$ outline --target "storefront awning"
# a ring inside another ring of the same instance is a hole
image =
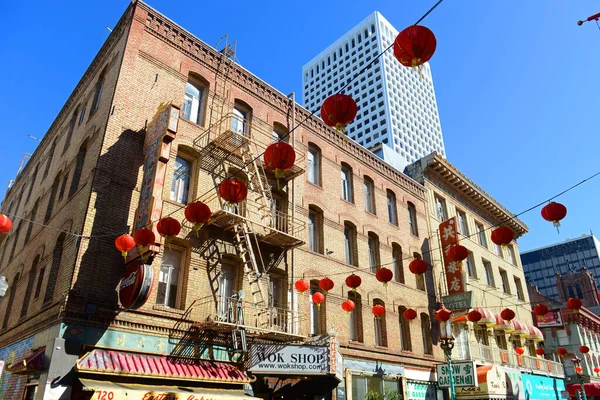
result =
[[[584,383],[584,387],[586,395],[591,397],[600,396],[600,383],[596,383],[588,382],[589,383]],[[581,391],[581,384],[570,384],[565,387],[571,397],[575,397],[577,391]]]
[[[496,323],[496,315],[491,311],[487,308],[483,307],[478,307],[473,310],[478,311],[482,317],[476,324],[479,325],[484,325],[488,327],[494,326]],[[453,323],[463,323],[468,322],[467,315],[460,315],[453,318]]]
[[[147,400],[151,399],[162,400],[232,400],[260,400],[257,398],[245,395],[244,390],[210,389],[187,387],[156,385],[158,386],[119,383],[110,381],[102,381],[80,378],[85,390],[102,394],[103,398],[117,400]]]
[[[508,394],[512,395],[512,388],[507,388],[506,375],[505,371],[499,365],[488,365],[484,366],[478,366],[476,371],[478,382],[478,386],[472,387],[456,387],[456,395],[458,398],[469,399],[505,399]]]
[[[93,349],[76,362],[76,370],[81,373],[113,375],[132,377],[186,380],[198,382],[204,382],[234,384],[245,384],[251,382],[250,378],[242,371],[232,364],[199,360],[161,355],[156,355],[105,349]]]
[[[514,330],[511,334],[519,336],[524,336],[529,334],[529,327],[523,322],[519,320],[513,318],[512,322],[513,322]]]
[[[531,340],[535,342],[540,342],[544,340],[543,334],[542,334],[541,330],[536,327],[532,325],[528,325],[528,329],[529,331],[527,337],[526,335],[526,339]]]
[[[45,351],[45,346],[21,358],[14,361],[11,365],[6,368],[7,371],[14,374],[28,374],[41,371],[43,367],[43,363]]]

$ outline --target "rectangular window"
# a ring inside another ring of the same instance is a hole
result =
[[[342,198],[349,202],[353,202],[352,183],[352,170],[346,166],[342,166],[341,170],[341,174]]]
[[[317,252],[323,254],[322,237],[322,217],[323,219],[322,213],[318,210],[316,210],[311,207],[309,210],[308,221],[308,246],[311,251]]]
[[[507,350],[508,350],[508,346],[506,336],[504,333],[498,333],[500,334],[496,334],[496,341],[497,345],[500,349]]]
[[[365,206],[365,210],[368,212],[375,214],[374,191],[374,185],[373,181],[369,178],[365,176],[364,183],[364,188]]]
[[[191,178],[191,162],[181,157],[177,156],[175,162],[175,167],[172,184],[170,199],[179,203],[187,204],[189,198],[189,194]]]
[[[503,254],[502,247],[500,245],[494,244],[494,251],[496,255],[502,258],[503,258]]]
[[[468,236],[469,234],[468,223],[466,213],[462,211],[458,210],[457,209],[458,228],[458,232],[464,236]]]
[[[237,293],[236,277],[236,267],[232,264],[226,263],[222,263],[219,275],[219,315],[221,319],[228,320],[225,318],[230,318],[229,310],[237,304],[232,303],[233,294]]]
[[[516,265],[516,257],[514,247],[511,245],[509,245],[508,248],[508,254],[509,262],[514,265]]]
[[[44,279],[43,280],[45,273],[45,269],[43,266],[39,271],[37,284],[35,290],[34,297],[36,300],[39,296],[41,291],[42,284]]]
[[[501,277],[503,290],[505,294],[511,294],[510,289],[507,272],[504,270],[500,268],[499,267],[499,272]]]
[[[484,259],[483,260],[484,268],[486,276],[486,284],[492,287],[495,287],[494,283],[494,279],[493,275],[492,266],[490,262]]]
[[[307,168],[307,178],[309,182],[316,185],[320,185],[320,173],[319,169],[320,165],[320,152],[315,148],[311,148],[309,145],[309,149],[307,155],[307,159],[308,163]]]
[[[524,294],[520,278],[516,277],[514,277],[514,280],[517,293],[517,296],[519,300],[525,300],[524,295]]]
[[[346,263],[350,265],[357,265],[355,252],[356,246],[356,232],[355,228],[345,224],[344,231],[344,239],[345,249]]]
[[[157,304],[173,308],[178,308],[181,264],[183,257],[182,251],[165,248],[164,251],[160,269],[158,283]]]
[[[396,199],[395,194],[392,192],[388,190],[387,193],[387,200],[388,216],[388,220],[390,224],[397,225],[398,223],[397,218]]]
[[[433,347],[431,329],[429,317],[426,313],[421,313],[421,325],[422,335],[424,347],[424,353],[429,355],[433,354]]]
[[[408,203],[408,219],[410,230],[412,235],[418,236],[418,229],[416,213],[416,209],[413,203],[409,202]]]
[[[465,260],[468,273],[471,278],[477,278],[476,269],[474,260],[473,253],[469,251],[467,259]]]
[[[478,234],[478,241],[480,245],[486,248],[487,248],[487,244],[486,235],[484,227],[481,223],[476,223],[476,226]]]
[[[84,106],[81,111],[78,123],[78,125],[81,125],[83,122],[85,117],[86,111],[86,106]]]
[[[416,281],[416,285],[417,289],[422,291],[426,291],[425,278],[425,274],[417,274],[419,275],[415,275]]]
[[[198,125],[201,121],[200,115],[201,109],[201,102],[203,94],[203,90],[197,85],[187,82],[185,94],[181,112],[183,118]]]
[[[446,221],[447,217],[446,203],[444,199],[436,195],[434,197],[434,202],[436,210],[436,218],[441,221]]]
[[[371,272],[376,273],[379,268],[380,263],[379,262],[380,256],[379,251],[379,240],[375,234],[369,233],[368,238],[369,262]]]

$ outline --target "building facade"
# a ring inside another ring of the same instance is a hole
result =
[[[398,64],[391,49],[374,61],[376,57],[393,44],[398,32],[379,12],[374,12],[304,65],[302,69],[303,105],[311,111],[316,110],[318,116],[324,100],[344,88],[343,93],[352,96],[360,108],[356,119],[346,128],[348,136],[366,148],[377,147],[376,154],[401,171],[408,164],[435,151],[445,157],[445,150],[430,67],[427,62],[423,67],[421,73]],[[349,80],[370,63],[374,63],[371,68],[366,68],[361,75],[346,86]]]
[[[437,342],[435,269],[417,277],[408,271],[408,261],[418,257],[430,262],[429,211],[426,188],[400,173],[364,148],[344,138],[285,96],[240,66],[141,1],[130,4],[6,196],[1,209],[14,220],[13,228],[0,246],[0,273],[10,285],[0,304],[0,359],[5,364],[0,380],[0,396],[5,399],[115,398],[139,399],[170,394],[174,398],[266,398],[362,400],[379,392],[416,400],[439,395],[433,367],[444,358]],[[116,237],[146,227],[155,230],[158,219],[169,216],[183,222],[181,231],[173,235],[168,246],[160,236],[144,250],[134,249],[124,258],[115,248]],[[265,167],[260,154],[277,139],[289,142],[297,152],[295,165],[277,176]],[[232,175],[248,186],[248,197],[240,203],[226,202],[218,195],[217,187]],[[184,219],[184,207],[197,199],[211,207],[212,218],[198,229]],[[323,292],[318,282],[327,276],[336,283],[320,306],[312,302],[312,293]],[[383,265],[393,270],[394,278],[385,288],[374,276]],[[345,278],[353,273],[362,277],[362,284],[355,292],[345,285]],[[410,324],[400,316],[406,307],[416,308],[419,316]],[[309,282],[309,293],[299,294],[293,287],[298,278]],[[341,303],[349,297],[356,305],[350,316],[341,310]],[[376,319],[371,312],[375,305],[385,306],[385,314]]]
[[[600,284],[600,259],[598,250],[600,245],[595,235],[591,234],[572,239],[568,239],[561,243],[556,244],[524,252],[520,255],[525,273],[529,282],[538,288],[541,294],[556,300],[561,300],[561,294],[556,283],[556,275],[568,276],[571,271],[578,271],[584,268],[588,270],[596,280],[596,284]]]
[[[475,363],[479,380],[478,387],[457,387],[457,398],[510,398],[519,399],[558,398],[561,390],[554,390],[551,395],[539,397],[540,393],[536,385],[564,388],[562,365],[551,358],[537,355],[535,351],[543,339],[539,330],[533,323],[523,268],[520,263],[518,244],[514,241],[505,247],[495,245],[491,240],[491,231],[500,224],[509,227],[517,238],[527,232],[528,227],[488,194],[471,181],[440,155],[434,153],[408,166],[405,172],[426,188],[431,245],[431,259],[433,264],[443,266],[445,261],[442,244],[449,234],[457,233],[460,244],[469,250],[467,259],[463,262],[462,273],[457,278],[456,287],[452,288],[450,279],[440,278],[440,291],[445,294],[451,291],[456,293],[442,298],[449,309],[453,309],[453,334],[456,342],[451,357],[458,362],[470,361]],[[482,317],[480,321],[475,323],[468,321],[466,314],[471,308],[479,311]],[[505,308],[513,310],[516,317],[511,321],[504,321],[500,315]],[[451,221],[454,228],[450,233],[441,224],[445,221]],[[447,274],[452,275],[451,263],[445,268]],[[464,296],[472,298],[472,304],[464,300]],[[524,350],[522,356],[516,353],[517,348]]]

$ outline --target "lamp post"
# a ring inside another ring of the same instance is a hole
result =
[[[578,358],[580,357],[575,356],[571,361],[573,362],[575,371],[577,376],[578,376],[578,380],[581,386],[581,391],[583,400],[587,400],[587,397],[585,392],[584,383],[585,381],[583,375],[583,370],[581,366],[582,359]]]
[[[450,387],[451,400],[456,400],[456,397],[453,378],[452,363],[451,353],[454,347],[454,342],[455,338],[453,336],[451,323],[449,319],[451,312],[442,304],[440,308],[436,313],[436,317],[440,323],[440,346],[444,352],[447,361],[449,373]],[[448,319],[445,318],[447,314]]]

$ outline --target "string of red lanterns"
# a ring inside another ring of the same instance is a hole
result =
[[[353,273],[346,278],[345,282],[347,286],[351,288],[356,293],[356,289],[361,285],[362,281],[361,277]]]
[[[12,222],[10,218],[3,214],[0,214],[0,233],[8,233],[10,230],[12,226]]]
[[[321,117],[324,123],[328,126],[335,127],[338,133],[345,133],[345,127],[353,121],[357,114],[358,108],[356,103],[352,97],[344,94],[334,94],[326,99],[323,103],[321,109]]]
[[[169,245],[171,239],[179,234],[181,230],[181,223],[174,218],[170,217],[165,217],[160,220],[157,224],[157,230],[160,236],[165,237],[165,244]]]
[[[387,287],[388,282],[390,282],[393,278],[393,273],[390,269],[383,267],[376,272],[376,279],[383,284],[384,287]]]
[[[491,235],[491,239],[494,244],[505,247],[509,244],[514,240],[514,232],[509,228],[505,226],[500,226],[492,231]]]
[[[125,261],[127,256],[129,251],[130,251],[134,248],[136,244],[133,237],[128,234],[123,234],[115,239],[115,244],[116,248],[120,251]]]
[[[247,198],[248,189],[246,184],[240,180],[234,178],[232,179],[227,179],[221,182],[218,187],[218,192],[221,198],[225,200],[228,203],[233,204],[237,204],[243,201]]]
[[[567,213],[567,209],[563,204],[555,202],[551,202],[543,207],[541,211],[541,215],[546,221],[553,222],[553,224],[556,228],[559,233],[560,221],[566,217]]]
[[[185,217],[189,222],[193,224],[193,229],[197,237],[199,231],[201,227],[209,221],[212,214],[211,210],[208,206],[202,202],[197,201],[191,203],[186,206],[184,213]]]
[[[271,144],[267,147],[263,155],[266,170],[267,169],[274,172],[277,182],[278,189],[280,189],[280,183],[279,179],[284,177],[286,171],[292,168],[296,159],[296,154],[294,149],[290,144],[280,141]]]

